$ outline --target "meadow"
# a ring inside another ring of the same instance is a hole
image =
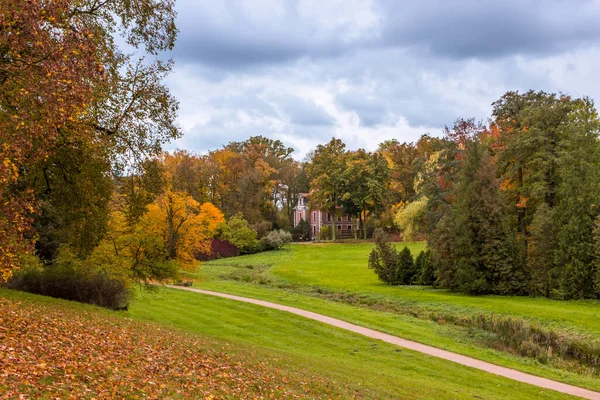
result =
[[[197,287],[272,301],[318,312],[371,328],[537,375],[592,389],[600,390],[597,363],[600,348],[598,318],[600,307],[597,301],[555,301],[541,298],[485,296],[476,297],[457,294],[448,291],[416,286],[391,287],[380,283],[373,272],[367,268],[367,257],[372,245],[367,243],[354,244],[297,244],[282,250],[207,262],[195,272],[187,272],[186,277],[196,280]],[[407,244],[414,254],[424,248],[424,243]]]
[[[439,311],[494,313],[525,318],[549,328],[558,328],[575,333],[600,335],[600,301],[592,300],[557,301],[539,297],[497,296],[471,296],[453,293],[449,291],[418,286],[408,286],[392,287],[379,282],[375,274],[367,268],[368,255],[373,246],[369,243],[355,244],[296,244],[282,250],[213,261],[203,264],[208,280],[215,277],[214,270],[221,266],[244,267],[269,267],[268,273],[271,277],[302,286],[320,287],[338,293],[346,292],[363,295],[370,295],[379,299],[394,300],[407,304]],[[409,246],[414,256],[425,247],[425,243],[401,243],[397,247]]]
[[[369,339],[292,315],[247,304],[169,289],[151,294],[143,294],[132,304],[130,312],[112,312],[92,306],[4,289],[0,289],[0,304],[5,312],[2,317],[0,364],[4,372],[0,377],[0,395],[14,396],[21,395],[44,398],[73,394],[83,398],[137,397],[202,398],[309,398],[436,399],[443,398],[466,399],[478,398],[495,399],[566,399],[571,397],[516,382]]]

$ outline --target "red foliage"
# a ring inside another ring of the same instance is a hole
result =
[[[204,261],[221,258],[234,257],[239,255],[239,251],[237,247],[231,243],[227,241],[217,239],[213,239],[211,243],[211,250],[210,254],[199,253],[195,255],[198,260]]]

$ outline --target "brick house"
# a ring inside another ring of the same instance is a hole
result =
[[[332,216],[330,212],[321,210],[311,210],[309,207],[308,193],[300,193],[298,203],[296,207],[294,207],[293,222],[294,227],[296,227],[302,219],[308,222],[310,227],[312,239],[318,239],[322,226],[331,226]],[[339,206],[340,213],[332,217],[335,218],[336,238],[354,238],[353,222],[352,217],[341,213],[341,208]]]

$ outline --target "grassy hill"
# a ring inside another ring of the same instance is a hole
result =
[[[3,289],[0,290],[0,398],[91,398],[238,398],[242,399],[304,397],[327,398],[333,384],[322,377],[302,374],[292,370],[281,369],[278,358],[240,344],[233,349],[229,343],[167,327],[159,324],[132,320],[120,312],[110,312],[96,307]],[[339,387],[339,393],[345,397],[354,394]]]
[[[505,366],[600,391],[597,365],[600,348],[600,301],[555,301],[541,298],[486,296],[470,296],[416,286],[392,287],[383,285],[367,267],[367,258],[372,244],[308,244],[291,246],[285,250],[213,261],[203,264],[198,272],[190,275],[204,288],[273,301],[298,307],[332,316],[354,323]],[[424,243],[409,244],[414,253],[422,248]]]
[[[463,399],[482,398],[490,399],[570,398],[562,395],[405,350],[281,312],[247,304],[167,289],[141,296],[131,305],[130,312],[110,312],[89,306],[0,289],[0,307],[3,311],[0,332],[0,397],[16,397],[20,394],[41,398],[65,397],[70,394],[80,398],[365,398]]]

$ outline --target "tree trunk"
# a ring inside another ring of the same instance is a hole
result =
[[[366,225],[367,220],[366,211],[364,205],[363,205],[361,213],[364,215],[363,232],[363,239],[367,240],[367,223]]]
[[[331,220],[332,236],[332,240],[336,241],[336,230],[335,221],[336,217],[335,213],[336,209],[335,204],[330,211],[331,215]]]

